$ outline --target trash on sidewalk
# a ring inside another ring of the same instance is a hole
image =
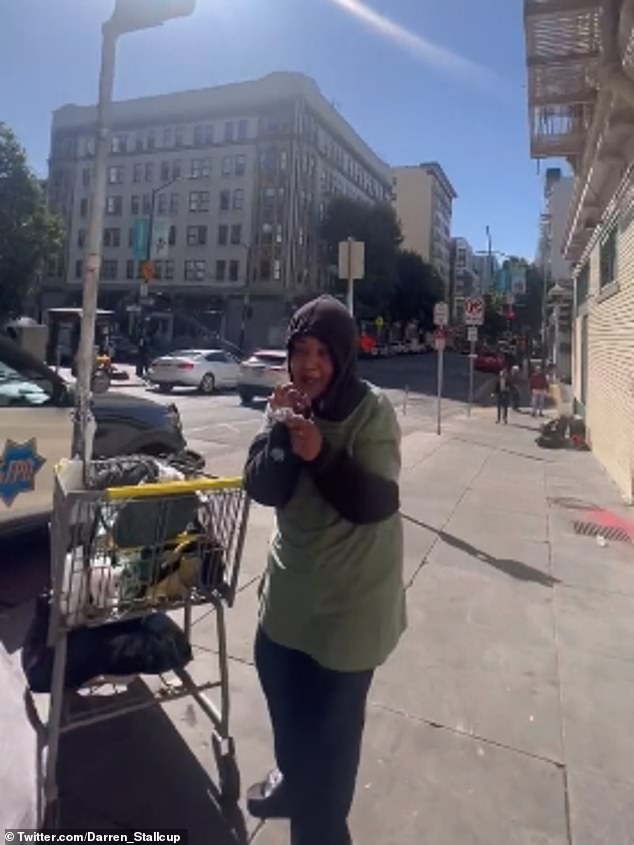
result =
[[[586,439],[586,431],[585,424],[582,418],[578,416],[561,415],[556,419],[547,421],[541,428],[540,434],[536,442],[541,448],[554,449],[565,449],[569,448],[581,451],[589,451]]]

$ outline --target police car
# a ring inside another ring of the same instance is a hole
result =
[[[26,529],[45,522],[52,507],[53,473],[59,459],[69,456],[72,431],[72,413],[75,401],[73,390],[51,369],[7,338],[0,336],[0,535]],[[97,425],[94,443],[94,457],[114,457],[118,455],[140,453],[157,455],[182,453],[186,446],[178,410],[174,405],[162,405],[149,400],[111,391],[93,399],[93,411]]]

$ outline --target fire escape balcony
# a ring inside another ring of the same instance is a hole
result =
[[[535,158],[566,158],[576,170],[583,152],[587,133],[592,123],[597,94],[599,67],[602,57],[601,0],[525,0],[524,7],[528,76],[528,99],[531,137],[531,155]]]

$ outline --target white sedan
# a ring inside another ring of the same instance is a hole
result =
[[[225,350],[205,349],[188,349],[172,352],[153,361],[148,372],[147,380],[165,394],[176,387],[194,388],[207,396],[220,389],[236,389],[240,376],[240,366],[238,360]]]

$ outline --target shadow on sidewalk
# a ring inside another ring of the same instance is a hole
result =
[[[446,544],[487,564],[509,576],[522,581],[537,583],[545,587],[551,587],[561,581],[533,567],[515,559],[497,558],[479,549],[455,536],[407,515],[403,513],[403,519],[436,534]]]
[[[243,816],[237,808],[231,814],[223,814],[219,806],[219,794],[206,769],[216,773],[211,741],[211,722],[208,731],[203,712],[197,710],[203,758],[208,758],[204,768],[193,754],[167,714],[158,706],[65,733],[61,740],[58,773],[60,792],[60,827],[74,829],[106,828],[126,830],[153,829],[188,830],[190,845],[236,845],[249,841]],[[150,696],[149,690],[141,680],[133,682],[135,697]],[[178,706],[174,701],[166,707]]]

